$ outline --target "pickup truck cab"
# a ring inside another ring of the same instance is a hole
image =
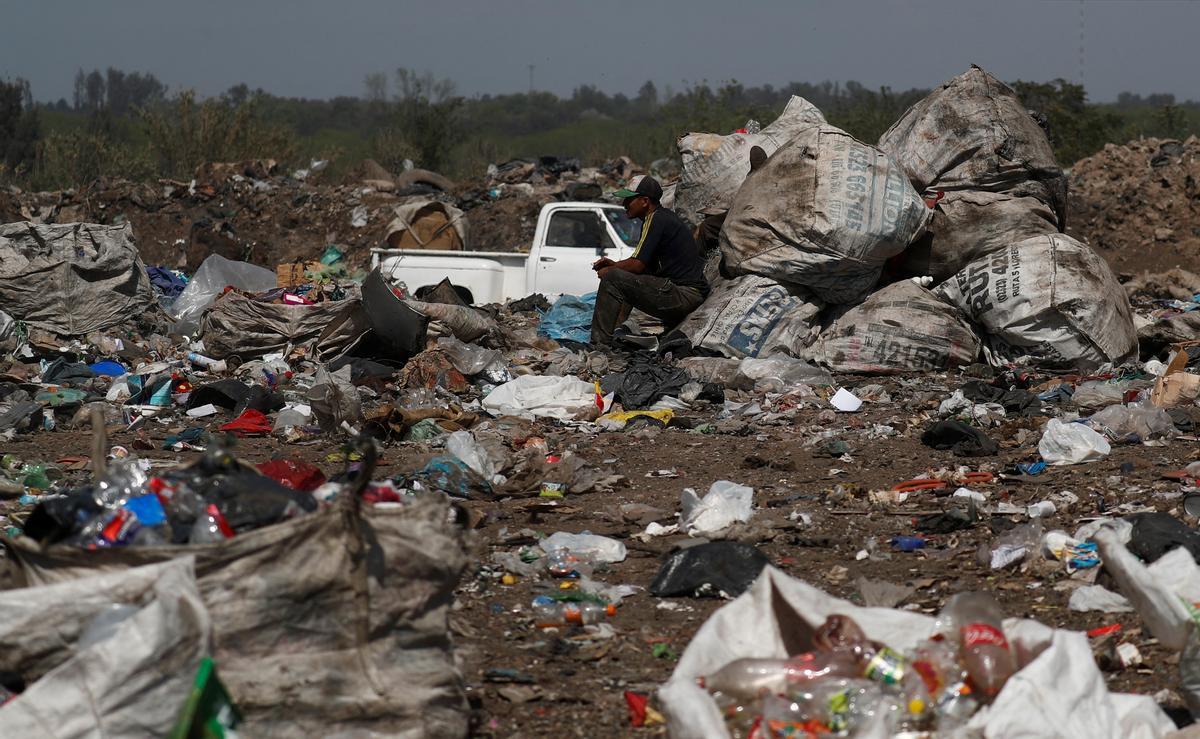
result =
[[[373,267],[379,267],[383,277],[391,283],[403,283],[414,293],[425,287],[433,287],[447,277],[466,301],[477,304],[500,303],[538,293],[550,296],[562,294],[585,294],[597,290],[599,280],[590,265],[602,255],[616,261],[629,257],[640,236],[641,222],[627,219],[621,206],[589,202],[548,203],[540,211],[533,241],[526,252],[483,252],[377,248],[371,250]]]

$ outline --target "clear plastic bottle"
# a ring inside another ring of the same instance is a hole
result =
[[[616,606],[609,604],[601,604],[593,602],[559,602],[545,596],[538,596],[533,601],[532,606],[536,627],[545,628],[575,624],[584,625],[599,623],[616,614]]]
[[[732,661],[712,674],[698,679],[700,685],[708,690],[744,700],[756,698],[764,693],[778,694],[787,691],[789,687],[835,676],[842,677],[855,677],[861,673],[857,658],[845,650],[808,653],[789,658],[745,658]]]
[[[814,644],[820,649],[844,655],[842,659],[852,660],[858,670],[852,676],[866,678],[885,688],[898,705],[891,725],[916,728],[930,723],[932,700],[920,673],[914,669],[909,659],[897,651],[869,639],[854,620],[845,615],[833,615],[814,633]]]
[[[901,723],[902,711],[897,697],[888,693],[876,682],[860,679],[822,679],[788,695],[792,702],[790,715],[802,717],[810,723],[806,726],[800,724],[795,728],[824,729],[824,733],[853,736],[861,733],[891,735]],[[764,700],[764,720],[771,702],[778,707],[781,702]]]
[[[132,459],[115,460],[110,464],[104,477],[96,486],[93,493],[96,503],[101,507],[113,509],[122,506],[132,497],[144,494],[147,490],[148,476],[137,461]]]
[[[980,592],[968,592],[955,595],[947,603],[938,619],[936,630],[954,640],[958,647],[960,659],[968,674],[968,682],[973,692],[981,701],[989,702],[996,697],[1008,679],[1016,670],[1015,659],[1003,630],[1003,614],[995,600],[988,594]]]
[[[198,515],[192,529],[189,541],[194,544],[199,544],[221,542],[233,537],[234,533],[216,505],[208,504]]]
[[[593,570],[592,563],[588,557],[576,554],[567,549],[555,549],[546,554],[546,564],[547,570],[552,576],[562,578],[572,577],[576,578],[591,574]]]

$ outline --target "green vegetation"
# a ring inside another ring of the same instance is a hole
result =
[[[452,82],[405,69],[366,76],[362,96],[315,100],[284,98],[238,84],[216,98],[198,100],[190,90],[168,97],[165,86],[152,75],[111,69],[76,74],[72,101],[37,105],[26,81],[0,81],[0,182],[38,189],[79,186],[103,176],[134,179],[187,178],[204,162],[270,157],[290,169],[314,158],[332,160],[326,176],[337,177],[369,156],[396,173],[406,161],[459,178],[479,176],[488,163],[545,155],[575,157],[592,164],[624,154],[644,165],[676,154],[675,139],[690,131],[730,132],[752,119],[767,124],[776,117],[792,94],[805,97],[823,111],[830,122],[871,143],[928,90],[871,90],[856,82],[747,87],[734,81],[716,85],[702,82],[662,93],[649,81],[632,97],[581,85],[566,99],[544,92],[461,97]],[[1060,161],[1068,165],[1110,143],[1145,136],[1182,138],[1200,131],[1200,103],[1178,103],[1172,95],[1123,93],[1114,104],[1089,104],[1083,87],[1061,80],[1043,83],[1020,81],[1013,83],[1026,105],[1044,121]]]

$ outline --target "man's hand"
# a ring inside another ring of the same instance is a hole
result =
[[[592,270],[598,271],[604,268],[615,264],[614,261],[606,257],[601,257],[592,264]]]

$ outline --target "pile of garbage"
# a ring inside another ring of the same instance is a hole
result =
[[[1064,234],[1067,178],[1054,159],[1048,139],[1011,89],[975,66],[918,102],[872,147],[827,124],[817,110],[795,97],[778,120],[757,132],[726,136],[689,135],[678,142],[685,167],[675,192],[683,215],[703,230],[720,222],[712,293],[669,341],[672,351],[742,357],[795,356],[820,363],[834,371],[869,373],[940,370],[968,365],[982,357],[996,367],[1015,362],[1061,369],[1094,369],[1136,357],[1137,341],[1127,298],[1105,261],[1086,245]]]
[[[336,246],[354,270],[366,267],[370,249],[387,243],[404,248],[446,248],[512,252],[530,247],[540,207],[555,200],[595,200],[624,183],[640,167],[623,157],[596,167],[581,167],[579,161],[546,156],[536,161],[515,160],[492,166],[476,180],[457,183],[437,173],[409,166],[395,174],[368,158],[337,182],[328,173],[329,161],[317,160],[298,170],[286,173],[274,159],[201,164],[189,181],[162,180],[156,185],[104,178],[76,188],[50,192],[24,192],[14,187],[0,190],[0,223],[23,221],[38,224],[89,223],[133,227],[144,262],[193,273],[210,254],[270,267],[317,261],[328,246]],[[396,219],[417,226],[403,242],[397,235]],[[452,233],[456,238],[447,242],[437,237]]]

